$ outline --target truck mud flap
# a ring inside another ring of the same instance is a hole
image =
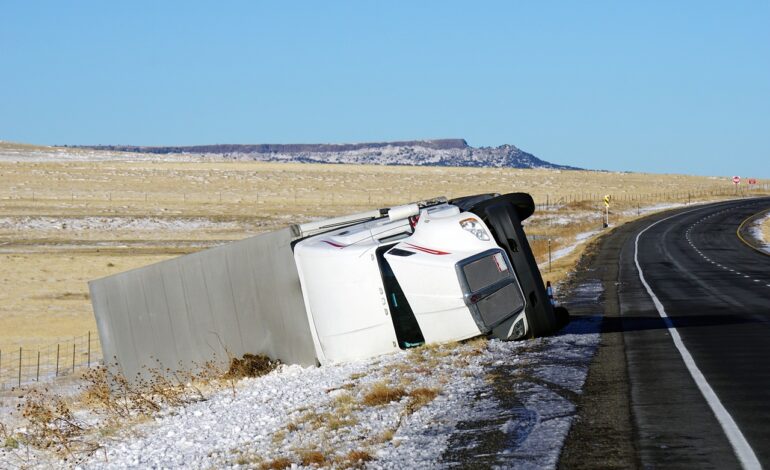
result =
[[[480,217],[491,231],[498,245],[507,252],[526,299],[525,313],[529,327],[529,337],[538,337],[552,334],[561,327],[563,322],[558,321],[553,307],[548,299],[540,272],[522,226],[521,222],[533,214],[535,206],[532,197],[525,193],[511,193],[485,199],[470,207],[469,211]]]

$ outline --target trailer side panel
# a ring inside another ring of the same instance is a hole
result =
[[[117,364],[124,375],[131,379],[142,373],[143,368],[188,369],[209,360],[224,364],[230,356],[240,356],[246,353],[265,354],[289,364],[315,365],[316,357],[291,246],[291,231],[284,229],[90,282],[91,296],[106,365]]]

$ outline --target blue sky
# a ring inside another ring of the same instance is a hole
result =
[[[764,1],[621,1],[383,2],[296,2],[292,1],[162,2],[37,2],[1,0],[0,5],[0,139],[43,144],[104,144],[181,145],[215,143],[295,143],[376,141],[449,137],[463,137],[474,147],[511,143],[546,160],[588,168],[655,172],[770,177],[770,2]]]

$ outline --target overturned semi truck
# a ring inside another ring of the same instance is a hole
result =
[[[475,195],[450,200],[439,198],[290,227],[90,282],[90,291],[105,361],[130,378],[151,368],[184,369],[249,353],[265,354],[287,363],[307,365],[354,361],[423,344],[462,340],[483,335],[510,341],[552,334],[566,322],[566,311],[552,307],[521,223],[535,211],[532,197],[524,193]]]

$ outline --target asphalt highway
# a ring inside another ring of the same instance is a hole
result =
[[[567,468],[605,466],[652,468],[770,468],[770,257],[747,246],[735,232],[747,217],[770,207],[770,199],[763,198],[697,206],[656,215],[620,228],[601,241],[590,274],[605,282],[606,300],[603,342],[590,372],[577,420],[564,451],[561,466]]]

